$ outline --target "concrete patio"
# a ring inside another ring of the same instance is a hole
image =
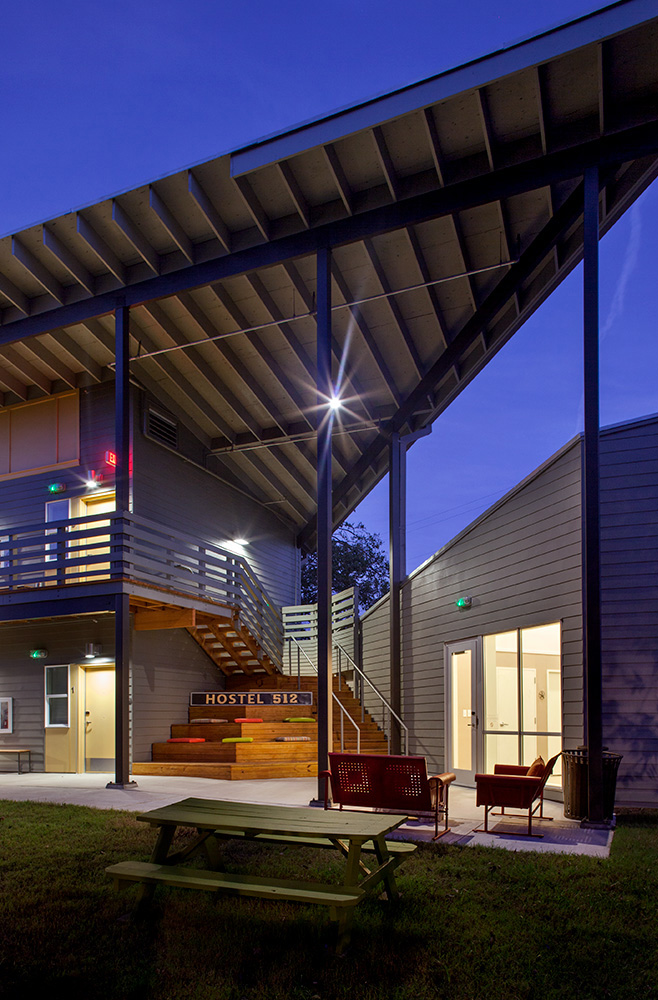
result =
[[[140,776],[135,788],[127,790],[105,788],[112,775],[96,773],[74,774],[39,773],[35,772],[20,774],[0,773],[0,799],[64,803],[104,809],[124,809],[137,812],[144,812],[190,796],[250,802],[268,802],[291,806],[308,806],[317,791],[317,780],[305,778],[240,781],[179,777]],[[517,851],[541,851],[590,855],[601,858],[608,857],[613,834],[611,829],[582,829],[579,822],[564,818],[562,802],[545,801],[544,812],[553,819],[533,821],[533,828],[542,838],[523,835],[528,826],[523,818],[506,817],[491,825],[503,833],[475,833],[474,828],[481,826],[483,810],[475,807],[475,789],[452,786],[450,790],[450,831],[439,843],[469,846],[488,846]],[[425,822],[409,821],[395,834],[397,838],[431,842],[433,827]],[[511,830],[522,835],[509,835]]]

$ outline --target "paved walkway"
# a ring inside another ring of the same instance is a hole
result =
[[[317,780],[304,778],[235,781],[181,777],[138,776],[136,788],[128,790],[105,788],[110,774],[48,774],[33,772],[21,774],[0,773],[0,799],[42,801],[73,804],[106,809],[123,809],[142,812],[191,796],[250,802],[267,802],[292,806],[307,806],[317,792]],[[608,857],[613,834],[611,830],[582,829],[579,822],[565,819],[561,803],[546,801],[544,812],[554,820],[533,821],[533,827],[543,838],[474,833],[474,828],[481,825],[483,809],[475,807],[475,790],[452,785],[450,789],[450,832],[441,839],[441,843],[490,846],[519,851],[546,851]],[[397,834],[403,839],[431,841],[434,826],[410,820]],[[497,829],[523,832],[527,827],[525,820],[506,817],[498,822]]]

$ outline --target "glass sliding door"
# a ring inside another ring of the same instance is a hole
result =
[[[491,635],[483,638],[484,723],[482,731],[484,746],[483,750],[486,772],[492,772],[496,763],[530,765],[539,754],[546,761],[561,750],[562,713],[561,692],[561,632],[559,623]],[[559,760],[548,783],[558,787],[562,784]]]

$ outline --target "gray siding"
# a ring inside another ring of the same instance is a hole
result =
[[[618,778],[618,804],[658,807],[658,424],[655,418],[603,434],[601,442],[602,632],[603,684],[603,743],[623,755]]]
[[[187,632],[181,629],[171,629],[140,632],[133,632],[132,655],[133,722],[133,760],[138,762],[151,761],[151,744],[170,738],[170,726],[175,723],[188,723],[189,692],[196,690],[220,690],[224,688],[224,681],[217,668]]]
[[[285,525],[267,508],[260,505],[209,473],[144,436],[135,421],[134,433],[133,501],[135,513],[217,545],[236,537],[246,537],[250,542],[246,555],[247,560],[271,599],[280,606],[297,603],[299,593],[300,559],[293,529]]]
[[[562,625],[563,666],[563,728],[565,745],[576,745],[582,741],[582,714],[580,582],[580,451],[577,442],[566,449],[479,519],[405,581],[402,590],[403,719],[412,732],[410,751],[425,755],[431,768],[445,769],[445,719],[444,645],[510,629],[561,621]],[[388,597],[363,618],[363,654],[366,671],[386,693],[388,689]],[[471,610],[461,611],[454,604],[460,595],[471,595],[474,601]]]
[[[103,656],[114,657],[114,637],[113,616],[87,616],[79,619],[65,618],[54,621],[37,621],[3,626],[0,632],[2,643],[2,655],[0,663],[0,697],[13,697],[13,734],[0,734],[0,746],[23,746],[32,750],[31,758],[32,770],[44,771],[45,726],[44,719],[44,666],[79,662],[83,659],[85,643],[92,642],[103,644]],[[48,649],[48,658],[41,660],[30,660],[29,651],[34,648]],[[2,770],[13,770],[15,765],[12,757],[0,763]]]

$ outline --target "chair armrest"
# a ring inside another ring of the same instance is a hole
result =
[[[445,786],[456,780],[456,776],[454,773],[446,772],[445,773],[434,775],[429,776],[428,779],[429,782],[436,781],[441,785]]]

